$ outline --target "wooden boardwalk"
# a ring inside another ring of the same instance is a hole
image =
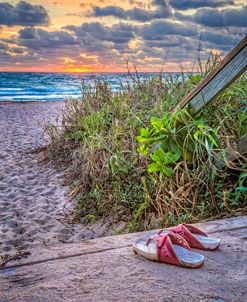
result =
[[[206,259],[204,266],[198,269],[187,269],[149,261],[134,255],[131,248],[133,242],[141,233],[107,237],[85,241],[79,244],[72,244],[51,247],[41,250],[35,250],[30,257],[7,263],[6,267],[0,268],[0,302],[7,302],[82,302],[93,301],[97,302],[128,301],[142,302],[149,301],[171,302],[182,301],[204,301],[247,302],[247,216],[238,217],[197,224],[215,237],[222,238],[222,244],[219,250],[212,252],[199,251],[205,255]]]

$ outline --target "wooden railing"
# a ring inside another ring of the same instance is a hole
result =
[[[180,109],[184,107],[188,104],[190,104],[196,113],[202,108],[209,103],[225,89],[229,85],[234,81],[242,74],[247,70],[247,35],[221,62],[214,70],[207,75],[204,79],[177,107],[176,109]]]
[[[204,106],[208,104],[212,101],[229,85],[233,82],[241,75],[247,70],[247,35],[221,62],[213,71],[209,73],[197,87],[177,106],[175,110],[179,110],[189,104],[193,108],[195,113],[201,110]],[[237,151],[241,154],[247,154],[247,134],[244,134],[239,140],[237,144]],[[226,153],[229,160],[232,159],[230,151],[227,151]],[[219,163],[218,168],[223,168],[222,161],[218,160],[217,162]]]

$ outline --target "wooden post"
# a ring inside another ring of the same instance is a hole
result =
[[[230,84],[234,81],[242,74],[247,70],[247,35],[222,61],[213,71],[209,73],[199,85],[186,97],[182,103],[177,106],[176,111],[184,107],[189,103],[193,108],[196,113],[207,104],[209,103],[217,96]]]
[[[221,170],[226,167],[226,162],[233,161],[240,156],[244,156],[243,157],[247,155],[247,134],[246,134],[241,137],[236,145],[236,149],[228,148],[224,150],[224,154],[221,152],[217,153],[214,157],[214,163],[217,168],[217,169]]]

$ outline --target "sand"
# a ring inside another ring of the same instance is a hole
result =
[[[33,102],[31,103],[0,103],[0,262],[4,257],[18,254],[27,251],[31,252],[32,248],[43,245],[47,246],[81,241],[85,239],[96,237],[100,235],[80,224],[74,225],[66,223],[64,220],[65,215],[71,208],[70,200],[68,196],[69,188],[62,186],[62,175],[50,167],[40,161],[37,152],[33,152],[38,148],[43,147],[47,142],[47,138],[43,136],[43,131],[41,125],[45,119],[54,122],[64,106],[64,102]]]

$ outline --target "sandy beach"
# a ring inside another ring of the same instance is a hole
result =
[[[43,131],[40,125],[45,120],[54,121],[64,105],[64,102],[33,102],[31,103],[0,103],[0,259],[7,256],[12,256],[26,251],[30,252],[32,248],[42,245],[48,246],[55,244],[61,244],[82,241],[83,239],[92,238],[96,236],[94,232],[81,225],[74,225],[64,222],[64,215],[70,205],[68,194],[68,188],[61,185],[62,181],[62,175],[57,172],[52,168],[40,162],[36,150],[47,143],[47,138],[45,139],[43,135]]]

